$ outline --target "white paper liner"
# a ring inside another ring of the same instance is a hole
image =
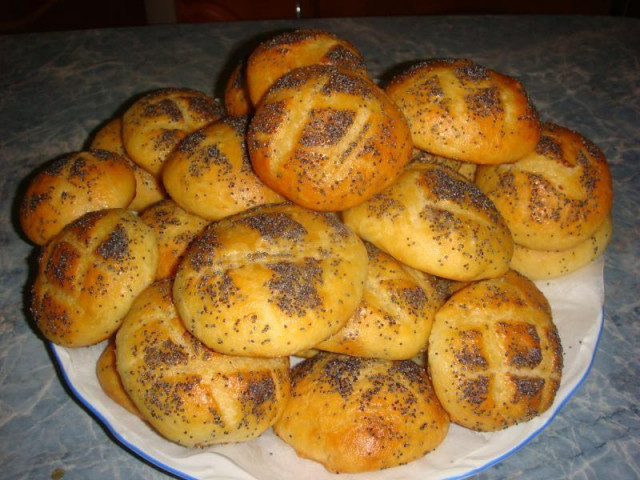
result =
[[[545,427],[574,392],[587,375],[594,357],[602,328],[604,296],[603,275],[604,262],[602,258],[576,272],[557,279],[536,282],[551,304],[554,320],[558,328],[564,351],[564,366],[562,380],[553,405],[547,412],[529,422],[514,426],[500,432],[478,433],[452,424],[446,439],[436,450],[409,464],[391,469],[363,474],[331,474],[316,462],[299,458],[293,449],[282,441],[270,430],[257,439],[244,443],[212,447],[203,450],[184,448],[162,438],[145,423],[116,404],[103,393],[95,375],[96,362],[105,344],[75,350],[51,345],[65,379],[79,400],[98,417],[120,442],[155,465],[184,478],[227,480],[364,480],[420,480],[464,477],[473,474],[498,462],[518,449]]]

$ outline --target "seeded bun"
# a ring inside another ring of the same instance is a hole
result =
[[[124,147],[129,157],[137,164],[155,176],[159,176],[164,162],[167,156],[183,138],[206,125],[223,117],[225,112],[222,104],[204,93],[193,90],[180,88],[167,88],[154,91],[145,95],[139,99],[124,113],[122,131]]]
[[[482,166],[477,169],[476,183],[494,203],[505,219],[513,235],[515,243],[533,250],[562,250],[575,247],[595,234],[611,211],[613,193],[611,176],[605,156],[597,146],[581,135],[566,128],[551,124],[544,124],[542,136],[534,152],[514,164],[495,167]]]
[[[325,353],[321,353],[294,367],[292,371],[292,395],[274,429],[276,434],[295,449],[299,456],[321,462],[330,472],[341,473],[367,472],[400,465],[422,457],[440,444],[448,432],[449,420],[434,393],[425,369],[410,360],[396,361],[369,359]]]
[[[139,217],[152,228],[156,236],[159,256],[158,268],[155,276],[156,280],[163,279],[174,275],[185,251],[193,240],[206,226],[209,222],[180,208],[177,204],[168,198],[146,209]]]
[[[20,223],[23,231],[29,239],[38,245],[45,245],[68,224],[80,217],[87,212],[110,208],[126,208],[134,197],[136,186],[133,170],[127,163],[125,159],[114,153],[101,150],[94,150],[70,153],[49,163],[30,181],[20,207]]]
[[[209,347],[224,354],[271,357],[289,355],[313,346],[341,328],[356,309],[362,297],[367,267],[366,249],[361,241],[332,215],[312,212],[291,204],[259,207],[210,224],[187,251],[175,277],[174,296],[177,308],[187,329]]]
[[[598,230],[589,238],[575,246],[565,250],[554,251],[546,250],[533,250],[516,244],[510,267],[532,280],[540,280],[558,277],[571,273],[590,263],[596,259],[604,252],[610,241],[613,230],[611,216],[608,216]]]
[[[116,403],[138,417],[143,418],[136,406],[134,405],[129,396],[124,389],[121,379],[116,367],[116,362],[115,341],[109,341],[99,358],[96,367],[96,373],[98,381],[104,393]]]
[[[429,163],[413,162],[394,184],[362,204],[343,212],[344,222],[362,238],[372,243],[404,264],[427,273],[452,280],[469,281],[500,276],[508,270],[513,250],[512,238],[504,220],[488,198],[466,178],[447,167]]]
[[[39,261],[39,270],[32,289],[31,309],[37,325],[42,333],[48,340],[66,347],[80,347],[96,344],[111,337],[119,327],[122,320],[137,295],[153,282],[158,262],[158,254],[154,232],[139,217],[128,210],[112,209],[88,213],[64,228],[42,251]]]
[[[247,86],[252,104],[257,105],[271,86],[280,78],[296,68],[314,65],[330,65],[366,77],[366,65],[361,53],[350,43],[328,32],[317,30],[297,30],[287,32],[277,35],[258,46],[249,56],[246,69]]]
[[[127,156],[122,139],[122,121],[120,117],[116,117],[104,125],[95,135],[91,144],[91,149],[100,149],[113,152],[125,158],[133,170],[135,178],[136,184],[135,196],[127,208],[136,211],[141,211],[164,198],[165,194],[162,186],[154,176],[136,164]]]
[[[411,359],[426,347],[433,320],[436,312],[444,303],[448,295],[448,282],[403,265],[371,244],[366,242],[369,261],[367,279],[362,300],[356,312],[338,332],[316,345],[316,349],[362,357],[396,360]]]
[[[560,383],[562,368],[562,348],[557,330],[553,322],[549,305],[545,297],[530,280],[510,270],[502,277],[473,283],[454,294],[436,315],[428,345],[428,362],[435,392],[453,422],[476,431],[495,431],[529,420],[545,411],[551,406]]]
[[[249,154],[255,171],[262,181],[288,199],[309,209],[325,211],[339,211],[361,203],[393,182],[410,160],[412,147],[409,129],[402,114],[386,95],[371,80],[328,66],[315,65],[294,70],[276,82],[258,107],[249,129],[248,138]]]
[[[231,117],[213,123],[189,135],[170,155],[165,164],[162,177],[165,186],[172,199],[185,210],[208,220],[217,220],[262,204],[284,202],[284,198],[264,184],[254,173],[246,150],[245,135],[248,122],[246,117]]]
[[[414,149],[412,158],[412,162],[429,163],[434,163],[448,167],[457,172],[469,180],[473,182],[475,178],[475,173],[477,169],[478,165],[470,162],[465,162],[435,155],[429,153],[418,149]]]
[[[413,141],[416,147],[437,155],[480,164],[497,164],[516,161],[533,150],[540,136],[538,115],[522,84],[513,78],[489,69],[468,60],[458,59],[435,59],[419,63],[396,76],[385,89],[388,94],[406,116],[410,126]]]
[[[233,70],[225,86],[224,95],[224,103],[226,111],[229,116],[245,116],[253,113],[253,105],[250,100],[248,90],[246,78],[246,62],[240,62]]]
[[[179,318],[171,299],[171,281],[165,280],[153,284],[137,298],[116,337],[117,367],[127,393],[147,421],[163,436],[169,440],[188,447],[203,447],[215,444],[245,441],[259,436],[274,423],[280,414],[290,391],[288,358],[263,359],[221,355],[209,349],[187,332]]]

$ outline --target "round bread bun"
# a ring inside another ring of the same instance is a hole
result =
[[[533,250],[516,244],[510,267],[532,280],[542,280],[562,276],[573,272],[597,259],[605,250],[611,239],[613,228],[611,216],[609,215],[598,230],[589,238],[575,246],[565,250],[554,251],[544,250]]]
[[[88,212],[111,208],[124,208],[128,206],[135,195],[136,183],[133,171],[125,159],[114,153],[103,150],[91,150],[71,153],[57,159],[48,164],[30,181],[20,206],[20,223],[23,231],[29,239],[38,245],[44,245],[62,230],[65,226]]]
[[[457,172],[472,182],[475,180],[475,174],[478,165],[470,162],[465,162],[435,155],[429,153],[418,149],[414,149],[412,158],[412,162],[433,163],[445,166]]]
[[[125,158],[133,169],[136,182],[136,187],[135,196],[127,208],[136,211],[141,211],[164,198],[165,194],[162,186],[153,175],[133,162],[127,155],[122,140],[122,121],[120,117],[115,117],[97,131],[91,143],[90,149],[100,149],[113,152]]]
[[[128,156],[137,164],[157,177],[167,156],[183,138],[206,125],[224,117],[224,108],[221,103],[204,93],[184,88],[167,88],[154,91],[141,97],[124,113],[122,129],[123,143]]]
[[[224,354],[268,357],[285,356],[311,347],[340,329],[355,311],[362,297],[367,268],[367,252],[361,240],[332,215],[313,212],[291,204],[281,204],[258,207],[210,224],[188,249],[176,275],[174,289],[176,306],[187,329],[209,347]]]
[[[362,357],[395,360],[411,359],[426,347],[433,320],[436,312],[444,303],[448,295],[448,282],[403,265],[371,244],[366,243],[369,260],[367,278],[362,301],[354,314],[338,332],[316,345],[316,349]]]
[[[210,350],[185,330],[171,299],[171,281],[167,279],[152,285],[137,298],[116,336],[117,367],[126,391],[146,420],[163,436],[169,440],[187,447],[204,447],[209,445],[250,440],[259,436],[273,424],[280,414],[290,392],[289,359],[285,357],[272,359],[240,357],[223,355]]]
[[[553,322],[550,307],[545,297],[531,281],[512,271],[502,277],[473,283],[454,294],[436,315],[428,345],[428,363],[435,392],[453,422],[476,431],[495,431],[529,420],[547,410],[552,403],[560,383],[563,359],[560,338]]]
[[[497,164],[516,161],[533,150],[540,136],[538,114],[521,83],[515,79],[464,59],[435,59],[418,63],[393,78],[385,90],[406,116],[410,126],[413,140],[416,147],[437,155],[480,164]]]
[[[174,275],[185,251],[191,242],[206,226],[209,222],[180,208],[175,202],[168,198],[146,209],[139,217],[154,230],[157,240],[159,257],[158,268],[155,276],[156,280],[163,279]]]
[[[291,375],[292,381],[291,397],[274,428],[276,434],[295,449],[299,456],[320,462],[327,470],[337,473],[352,473],[378,470],[407,463],[423,456],[441,443],[448,432],[449,419],[436,397],[425,369],[410,360],[396,361],[369,359],[326,353],[321,353],[293,367]]]
[[[138,294],[153,282],[158,263],[158,252],[154,232],[135,213],[121,208],[87,213],[67,226],[42,250],[39,260],[39,269],[32,288],[31,310],[37,325],[44,336],[54,343],[67,347],[79,347],[93,345],[109,338],[118,329],[123,318]]]
[[[226,111],[228,116],[245,116],[253,113],[253,105],[249,97],[248,89],[246,79],[246,62],[242,61],[235,67],[226,83],[223,98]]]
[[[511,230],[515,243],[530,249],[541,250],[562,250],[574,247],[590,238],[600,227],[611,210],[613,193],[610,171],[604,154],[590,141],[581,135],[566,128],[551,124],[544,124],[542,136],[534,152],[513,164],[493,167],[483,166],[479,167],[476,174],[476,183],[494,203],[505,219]]]
[[[327,211],[339,211],[361,203],[393,182],[411,159],[412,145],[409,130],[403,115],[385,94],[371,80],[328,66],[315,65],[294,70],[276,82],[258,107],[249,129],[248,145],[251,161],[258,176],[269,186],[290,200],[309,209]]]
[[[257,105],[271,86],[280,78],[296,68],[313,65],[329,65],[367,77],[366,66],[363,56],[354,45],[328,32],[317,30],[296,30],[285,32],[275,36],[259,45],[251,54],[248,59],[246,69],[246,80],[250,99],[253,105]]]
[[[141,414],[124,389],[121,379],[116,367],[116,360],[115,341],[109,341],[106,347],[98,359],[96,367],[96,373],[99,384],[106,395],[119,405],[140,418],[144,419]]]
[[[193,133],[182,141],[179,145],[169,156],[165,164],[162,176],[164,184],[169,194],[176,203],[186,210],[208,220],[218,220],[225,217],[262,204],[285,202],[284,198],[261,182],[253,170],[246,150],[245,135],[248,122],[247,117],[227,117]]]
[[[509,231],[504,221],[489,199],[474,185],[461,175],[447,167],[436,164],[413,162],[394,184],[362,204],[343,212],[343,221],[361,237],[410,267],[444,278],[461,281],[472,281],[500,276],[508,270],[513,250],[513,242]]]

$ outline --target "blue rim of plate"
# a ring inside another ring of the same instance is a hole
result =
[[[120,434],[102,414],[87,400],[82,396],[68,376],[54,343],[48,342],[48,346],[52,352],[64,380],[68,387],[85,408],[101,422],[121,445],[147,462],[170,474],[185,480],[198,480],[198,479],[170,466],[163,463],[123,438]],[[481,466],[460,475],[445,478],[447,480],[460,480],[477,474],[501,462],[521,449],[546,428],[582,385],[588,376],[594,363],[604,327],[604,306],[603,304],[599,320],[599,328],[590,362],[581,378],[553,412],[546,422],[533,432],[521,442],[505,453]]]

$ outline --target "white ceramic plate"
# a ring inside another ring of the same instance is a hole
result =
[[[559,279],[537,283],[550,302],[562,342],[564,353],[564,367],[562,381],[554,403],[548,411],[531,421],[495,433],[478,433],[453,425],[445,441],[434,451],[422,458],[403,466],[366,474],[367,480],[426,480],[448,478],[460,478],[477,473],[514,453],[547,426],[584,380],[592,364],[602,329],[604,296],[603,279],[603,260],[601,259],[575,273]],[[96,360],[104,348],[103,344],[88,348],[73,349],[51,346],[68,385],[81,402],[96,415],[123,445],[162,469],[184,478],[227,480],[332,480],[363,479],[362,475],[330,474],[320,464],[298,458],[294,451],[269,430],[258,439],[241,444],[216,447],[200,450],[185,448],[164,440],[146,424],[114,403],[102,392],[95,375]]]

